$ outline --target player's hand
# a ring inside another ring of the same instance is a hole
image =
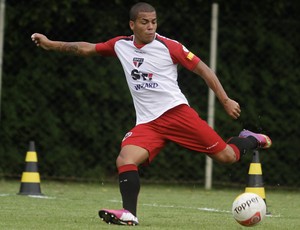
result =
[[[38,46],[41,47],[46,50],[49,50],[49,43],[50,41],[45,35],[37,33],[33,33],[35,34],[32,34],[31,38],[34,43]]]
[[[229,98],[227,99],[223,102],[223,104],[224,108],[227,113],[228,113],[228,115],[235,119],[238,119],[240,117],[241,111],[239,104],[235,101]]]

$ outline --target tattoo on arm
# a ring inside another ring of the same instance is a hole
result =
[[[80,55],[79,44],[76,42],[62,42],[60,46],[59,45],[59,50],[63,52],[71,53],[76,55]]]

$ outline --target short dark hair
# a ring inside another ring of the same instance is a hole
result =
[[[136,20],[139,13],[142,12],[154,12],[156,11],[154,7],[151,5],[145,2],[139,2],[132,6],[129,13],[129,17],[131,21],[135,21]]]

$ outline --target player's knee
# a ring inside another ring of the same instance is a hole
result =
[[[120,155],[119,155],[116,160],[116,166],[118,167],[122,166],[126,164],[125,162],[126,162],[124,158],[125,157],[123,157]]]
[[[232,164],[236,162],[236,158],[235,155],[229,154],[224,154],[224,156],[220,159],[220,163],[225,164]]]
[[[116,166],[118,167],[131,164],[138,165],[139,165],[139,161],[133,156],[135,155],[129,154],[125,154],[121,152],[117,158],[116,161]]]
[[[138,146],[132,145],[127,145],[122,148],[116,161],[117,167],[129,164],[139,165],[147,160],[149,156],[149,154],[147,150]]]
[[[211,158],[212,158],[219,163],[224,164],[232,164],[236,162],[237,160],[236,155],[233,150],[232,152],[231,150],[226,148],[226,149],[218,153],[211,156]]]

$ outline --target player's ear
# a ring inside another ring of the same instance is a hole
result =
[[[133,32],[134,26],[134,21],[130,20],[129,23],[130,28]]]

